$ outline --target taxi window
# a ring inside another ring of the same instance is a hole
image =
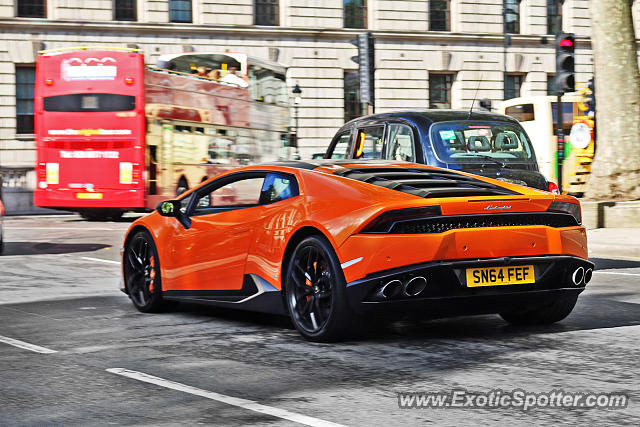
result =
[[[480,162],[493,159],[498,162],[503,163],[529,161],[534,161],[533,148],[529,139],[524,130],[519,124],[506,122],[476,121],[442,122],[435,123],[430,130],[432,144],[439,159],[447,163]]]
[[[384,126],[376,126],[372,127],[362,128],[358,130],[355,147],[354,158],[361,159],[378,159],[382,158],[383,141],[384,131]]]
[[[338,141],[334,147],[329,157],[329,158],[334,159],[342,159],[346,158],[346,154],[348,149],[350,138],[350,132],[340,134]]]
[[[388,143],[385,150],[385,159],[413,162],[415,161],[415,155],[413,133],[409,126],[401,124],[389,124]]]

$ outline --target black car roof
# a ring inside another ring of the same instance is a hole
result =
[[[402,119],[414,122],[427,122],[429,125],[434,122],[453,121],[479,120],[492,121],[499,121],[513,123],[517,123],[517,120],[509,116],[479,110],[475,110],[470,113],[468,110],[431,109],[433,110],[415,111],[403,111],[375,114],[356,118],[346,123],[342,128],[348,127],[365,122],[374,122],[386,119]]]

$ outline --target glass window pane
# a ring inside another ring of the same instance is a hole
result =
[[[198,215],[216,213],[211,208],[245,207],[249,206],[258,205],[264,181],[263,177],[259,178],[253,178],[241,180],[228,184],[202,196],[198,199],[194,213]]]
[[[384,126],[378,126],[376,127],[372,127],[360,129],[358,131],[356,139],[354,158],[369,159],[380,159],[382,156]]]
[[[279,25],[279,0],[255,0],[254,5],[254,19],[255,25],[266,25],[275,26]]]
[[[555,81],[554,83],[555,75],[553,74],[547,74],[547,95],[554,95],[556,94],[555,87]]]
[[[170,0],[170,22],[191,22],[192,19],[191,14],[191,0]]]
[[[360,100],[360,93],[358,72],[344,72],[344,100],[345,122],[349,121],[363,114],[362,107]]]
[[[273,203],[287,199],[299,195],[297,183],[293,177],[288,175],[283,175],[272,173],[268,173],[263,184],[260,197],[260,204],[266,204]]]
[[[519,97],[522,83],[525,76],[519,75],[507,75],[505,82],[505,100],[508,99]]]
[[[342,159],[346,158],[348,148],[350,140],[350,133],[346,133],[341,135],[340,135],[339,139],[334,148],[330,156],[331,159]]]
[[[20,17],[42,18],[46,18],[46,5],[45,0],[18,0],[17,5],[17,16]]]
[[[344,24],[345,28],[357,28],[362,29],[367,28],[367,7],[366,0],[344,0]]]
[[[29,134],[34,132],[34,94],[35,66],[18,66],[16,69],[16,132],[20,134]]]
[[[136,4],[136,0],[114,0],[114,16],[115,20],[130,21],[135,21],[137,18]]]
[[[429,3],[429,30],[434,31],[450,31],[449,8],[449,0],[431,0]]]
[[[547,34],[555,34],[560,32],[561,26],[558,21],[562,19],[562,6],[563,5],[559,4],[559,0],[547,0]]]
[[[505,0],[505,18],[504,16],[505,24],[505,31],[508,33],[513,33],[517,34],[520,32],[519,19],[519,6],[520,0]]]
[[[386,148],[385,159],[400,161],[407,161],[411,162],[415,161],[414,148],[413,133],[410,127],[402,124],[393,124],[389,126],[388,144]]]
[[[453,74],[430,74],[429,79],[429,92],[430,108],[451,108],[451,90],[453,79]]]

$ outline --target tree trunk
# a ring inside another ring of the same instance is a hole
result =
[[[640,199],[640,77],[637,50],[631,10],[632,0],[591,0],[592,44],[593,48],[596,97],[597,143],[595,157],[585,194],[586,198],[602,200],[633,200]]]

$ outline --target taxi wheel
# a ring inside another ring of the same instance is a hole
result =
[[[139,231],[130,239],[126,246],[123,259],[124,267],[124,279],[127,292],[133,304],[139,311],[147,313],[161,311],[168,307],[162,297],[161,278],[161,271],[156,247],[150,234],[145,231]]]
[[[570,314],[575,306],[577,301],[577,295],[571,296],[561,297],[553,300],[544,305],[526,310],[514,312],[503,312],[499,313],[504,320],[515,325],[530,325],[551,324],[562,320]]]
[[[346,337],[352,330],[354,316],[347,304],[346,297],[346,285],[343,273],[336,255],[331,246],[325,239],[314,236],[310,236],[299,243],[292,255],[287,270],[285,284],[285,293],[286,305],[294,325],[304,338],[310,341],[321,342],[330,342],[339,340]]]

